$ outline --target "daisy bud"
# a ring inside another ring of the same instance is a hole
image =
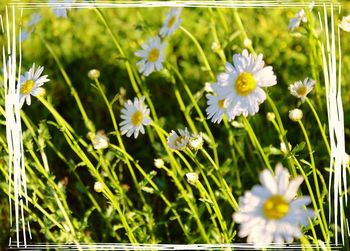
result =
[[[211,46],[211,48],[213,52],[217,52],[221,47],[219,43],[215,42],[213,42]]]
[[[95,80],[99,78],[100,76],[100,71],[96,69],[92,69],[88,72],[88,76],[91,80]]]
[[[94,149],[98,150],[100,149],[104,149],[108,147],[109,142],[108,138],[103,130],[101,130],[97,132],[92,141]]]
[[[245,48],[246,46],[246,48],[251,46],[252,44],[252,42],[249,38],[245,38],[243,42],[244,46]]]
[[[267,120],[272,122],[273,121],[275,120],[275,114],[272,112],[268,112],[266,116]]]
[[[280,145],[280,149],[282,152],[282,153],[286,155],[292,148],[291,144],[288,142],[288,150],[285,143],[283,142],[281,142]]]
[[[101,193],[103,190],[103,184],[102,183],[98,181],[99,182],[95,182],[94,186],[94,190],[99,193]]]
[[[297,122],[302,119],[303,115],[303,114],[302,110],[298,109],[294,109],[290,111],[289,112],[289,117],[292,121]]]
[[[154,166],[158,168],[162,168],[164,165],[164,161],[161,159],[154,159]]]
[[[194,172],[190,172],[192,173],[188,173],[186,174],[187,182],[192,185],[196,185],[196,184],[198,181],[198,174]]]
[[[197,151],[202,148],[203,144],[203,138],[201,133],[199,134],[193,134],[188,143],[189,148],[192,150]]]

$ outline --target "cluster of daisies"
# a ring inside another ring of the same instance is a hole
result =
[[[273,175],[269,170],[264,170],[260,175],[261,185],[256,185],[239,198],[239,210],[233,214],[234,221],[240,224],[239,237],[247,237],[247,242],[251,242],[258,246],[273,243],[292,242],[294,238],[301,238],[300,225],[308,225],[309,218],[315,216],[314,212],[306,207],[310,202],[310,198],[306,196],[296,198],[298,189],[303,180],[300,175],[290,180],[288,171],[282,165],[278,164]],[[227,62],[225,66],[225,72],[219,74],[216,83],[211,84],[211,93],[207,95],[207,118],[215,123],[220,123],[225,116],[230,121],[241,115],[246,116],[256,114],[259,110],[259,105],[263,103],[266,99],[265,87],[270,87],[277,84],[277,79],[271,66],[266,66],[262,54],[255,56],[244,49],[241,54],[233,54],[232,63]],[[120,132],[127,137],[137,137],[145,132],[145,126],[151,125],[150,111],[145,103],[145,96],[125,101],[121,114]],[[136,51],[136,55],[143,59],[137,63],[140,73],[147,76],[154,71],[158,71],[163,68],[165,43],[160,37],[148,38],[147,43],[142,44],[142,50]],[[37,96],[44,93],[43,84],[49,81],[46,75],[42,75],[44,69],[41,65],[36,69],[34,64],[20,79],[18,87],[20,107],[26,100],[27,105],[31,105],[31,96]],[[191,134],[186,127],[177,131],[172,130],[167,139],[167,146],[173,150],[184,150],[188,148],[192,150],[199,150],[203,145],[203,134]],[[173,34],[180,24],[181,8],[172,8],[166,15],[166,19],[158,35],[164,38]],[[315,81],[307,78],[303,81],[298,81],[289,86],[290,93],[299,98],[304,102],[308,93],[313,89]],[[103,149],[108,147],[108,138],[102,130],[89,135],[95,150]],[[289,29],[294,30],[302,22],[306,22],[305,11],[297,12],[296,17],[292,20]],[[196,173],[187,173],[186,178],[191,184],[195,185],[199,178]],[[94,187],[95,191],[101,192],[103,188],[103,183],[96,183]],[[98,78],[100,72],[90,71],[89,78]],[[296,110],[289,114],[294,118],[301,115]],[[32,22],[31,27],[40,20],[40,16],[36,16]],[[158,160],[157,167],[164,164],[162,160]]]
[[[162,42],[160,37],[158,35],[154,37],[148,38],[147,42],[141,45],[142,49],[136,52],[135,55],[142,58],[137,64],[140,73],[141,73],[146,77],[154,71],[159,71],[163,68],[165,44],[165,41]],[[166,18],[161,29],[160,30],[159,35],[164,38],[169,36],[175,32],[178,28],[180,24],[181,20],[180,15],[183,8],[171,8],[170,12],[166,13]]]

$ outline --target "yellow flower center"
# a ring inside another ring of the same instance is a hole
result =
[[[307,87],[305,86],[301,86],[299,87],[298,87],[296,91],[298,95],[303,96],[305,96],[307,92]]]
[[[29,94],[32,90],[35,84],[36,83],[32,80],[28,80],[21,86],[20,91],[23,94]]]
[[[171,28],[174,24],[176,20],[176,16],[173,16],[169,21],[167,25],[168,28]]]
[[[253,91],[256,85],[256,82],[252,74],[247,72],[242,72],[237,78],[235,82],[235,88],[238,95],[242,96],[246,96]]]
[[[141,111],[138,111],[134,112],[131,118],[131,122],[134,126],[138,126],[142,123],[143,119],[143,115]]]
[[[159,57],[160,53],[159,49],[155,48],[151,50],[148,56],[148,61],[154,63],[152,62],[156,62]]]
[[[263,205],[263,212],[266,218],[271,220],[278,220],[282,218],[287,214],[289,209],[289,205],[281,195],[274,195],[267,199]]]
[[[181,145],[182,140],[183,140],[187,137],[183,136],[179,136],[175,141],[174,144],[175,146],[179,146],[180,143]]]
[[[219,108],[224,109],[225,107],[225,99],[220,99],[222,100],[218,100],[218,106]]]

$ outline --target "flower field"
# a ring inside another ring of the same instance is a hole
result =
[[[349,249],[349,192],[350,160],[349,156],[350,94],[349,80],[350,68],[350,6],[347,2],[315,1],[311,2],[264,1],[264,6],[257,1],[231,2],[228,6],[214,1],[207,4],[183,2],[133,3],[86,1],[56,1],[32,4],[7,2],[0,10],[2,31],[0,38],[3,49],[0,74],[1,87],[0,104],[0,199],[0,247],[39,243],[70,244],[79,249],[85,249],[82,245],[110,243],[155,244],[232,244],[231,249],[239,249],[239,244],[252,248],[282,248],[292,245],[299,249]],[[16,56],[8,52],[14,36],[17,43]],[[12,28],[8,23],[14,15],[16,30],[13,37],[9,35]]]

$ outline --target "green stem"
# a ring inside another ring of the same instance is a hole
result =
[[[75,100],[78,106],[80,112],[84,121],[85,125],[89,131],[94,132],[95,132],[95,128],[93,123],[92,122],[88,117],[77,92],[72,83],[58,57],[54,51],[48,43],[41,37],[41,39],[46,47],[53,57],[57,64],[59,68],[64,79],[71,91],[71,93]]]
[[[308,98],[306,98],[306,102],[307,102],[314,115],[317,122],[323,139],[327,149],[329,156],[331,153],[331,152],[328,140],[327,139],[325,131],[322,125],[318,115],[314,107],[311,102]]]
[[[317,197],[321,200],[321,193],[320,193],[316,167],[313,155],[313,150],[308,136],[305,128],[301,120],[298,120],[298,122],[303,133],[308,149],[311,162],[313,177],[315,185],[316,193]],[[325,232],[326,232],[327,226],[323,205],[323,201],[320,201],[319,200],[319,205],[321,216],[320,222],[321,228],[325,238],[325,240],[327,240],[326,236],[327,236]]]
[[[215,80],[215,75],[213,73],[208,61],[204,52],[200,44],[196,38],[186,29],[184,27],[180,26],[180,29],[193,41],[201,56],[206,69],[208,72],[210,76],[213,81]]]
[[[247,118],[243,116],[242,116],[246,131],[247,131],[252,143],[258,150],[267,168],[273,173],[275,173],[274,172],[270,164],[267,156],[264,151],[251,126]]]

